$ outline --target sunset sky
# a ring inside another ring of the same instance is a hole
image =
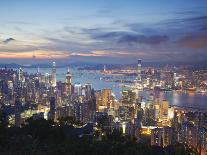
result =
[[[147,0],[143,1],[137,0],[0,0],[0,63],[17,63],[24,64],[44,63],[54,61],[65,63],[82,62],[105,63],[135,63],[137,59],[141,58],[145,61],[154,62],[175,62],[201,63],[207,60],[207,0],[175,0],[171,1],[163,0]]]

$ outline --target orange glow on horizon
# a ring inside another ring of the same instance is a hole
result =
[[[67,53],[62,52],[56,51],[58,52],[52,51],[44,51],[38,50],[38,51],[22,52],[0,52],[0,59],[60,59],[65,58],[71,56]]]
[[[37,51],[19,52],[0,52],[0,59],[63,59],[67,58],[71,56],[91,57],[100,57],[104,56],[109,57],[117,57],[134,56],[143,56],[146,54],[143,52],[133,52],[135,53],[124,51],[102,51],[100,50],[88,52],[74,52],[70,53],[70,52],[57,51],[53,51],[35,50]]]

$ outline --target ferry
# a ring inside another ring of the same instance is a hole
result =
[[[207,93],[207,90],[205,90],[201,89],[201,90],[196,91],[201,94],[203,94]]]
[[[187,88],[186,90],[191,92],[195,92],[196,91],[196,87],[189,87],[191,88]]]

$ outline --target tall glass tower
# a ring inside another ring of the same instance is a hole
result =
[[[72,76],[69,70],[69,68],[66,74],[66,82],[65,80],[66,86],[66,91],[67,95],[71,95],[72,93]]]
[[[52,87],[56,87],[56,63],[54,61],[52,64]]]
[[[140,83],[142,79],[141,78],[141,59],[138,60],[137,73],[137,81],[140,81]]]

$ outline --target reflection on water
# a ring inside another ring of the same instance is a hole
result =
[[[178,93],[174,92],[172,94],[172,104],[175,105],[179,105],[180,95],[179,97]]]
[[[199,108],[203,107],[207,108],[207,96],[205,95],[203,95],[195,93],[192,94],[192,92],[190,93],[185,93],[173,91],[171,92],[165,93],[165,98],[169,101],[171,105],[185,106],[192,107],[199,107]]]
[[[161,99],[159,100],[163,100],[165,99],[169,101],[171,105],[184,106],[198,107],[200,108],[204,107],[207,108],[207,95],[205,94],[197,94],[193,92],[181,92],[177,91],[159,92],[155,92],[149,91],[147,92],[140,92],[139,94],[141,97],[142,95],[145,100],[149,97],[150,93],[154,93],[154,97]],[[82,84],[84,84],[88,82],[92,84],[95,89],[98,90],[105,88],[109,88],[112,89],[117,98],[120,98],[122,89],[125,89],[119,87],[119,83],[111,81],[109,82],[104,81],[99,79],[103,78],[103,75],[98,72],[86,71],[81,71],[73,68],[71,71],[73,77],[72,82],[74,83],[79,82]],[[57,68],[57,80],[61,81],[65,81],[65,75],[67,71],[67,68]],[[113,79],[121,78],[126,80],[135,78],[136,77],[120,76],[104,75],[104,77],[108,78]],[[51,69],[49,68],[40,68],[40,72],[43,74],[47,73],[51,73]],[[30,69],[25,69],[23,70],[29,73],[33,73],[37,72],[37,68]]]

